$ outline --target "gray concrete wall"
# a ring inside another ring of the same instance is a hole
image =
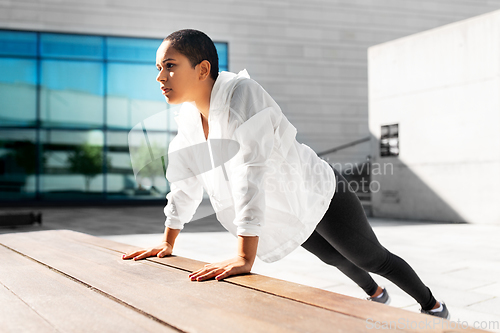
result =
[[[376,158],[373,163],[380,164],[391,163],[395,168],[380,175],[372,173],[372,180],[381,183],[380,191],[372,193],[373,216],[464,222],[500,224],[500,172],[500,10],[489,13],[369,48],[369,99],[370,113],[369,122],[372,135],[372,153]],[[399,123],[399,140],[400,154],[396,157],[379,157],[380,125]]]
[[[85,0],[5,0],[0,2],[0,28],[162,38],[177,29],[192,28],[203,30],[215,40],[229,42],[229,70],[236,72],[244,68],[272,94],[298,130],[298,140],[320,152],[368,136],[367,47],[500,8],[500,0],[320,0],[310,1],[288,0],[254,0],[250,1],[226,0],[141,1],[125,0]],[[363,162],[370,151],[370,143],[365,143],[328,156],[330,163]]]

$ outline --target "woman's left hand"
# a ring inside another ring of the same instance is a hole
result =
[[[242,257],[238,256],[218,263],[207,264],[202,268],[194,272],[189,275],[191,281],[201,281],[213,278],[215,277],[216,280],[220,280],[233,275],[249,273],[252,267],[253,263]]]

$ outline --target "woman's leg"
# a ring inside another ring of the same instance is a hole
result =
[[[423,310],[429,310],[435,305],[436,301],[429,288],[425,286],[412,268],[401,258],[391,253],[380,244],[367,220],[364,210],[357,196],[350,187],[347,181],[338,171],[334,169],[337,180],[337,188],[329,208],[317,226],[315,231],[331,245],[344,257],[365,271],[372,272],[385,277],[397,285],[411,296],[421,305]],[[325,256],[320,249],[320,254],[313,252],[318,256]],[[361,278],[361,273],[357,273]]]
[[[342,255],[326,240],[317,232],[315,230],[313,233],[302,245],[305,249],[314,254],[321,260],[327,264],[337,267],[338,269],[352,280],[370,296],[374,294],[377,289],[378,285],[368,273],[348,260]]]

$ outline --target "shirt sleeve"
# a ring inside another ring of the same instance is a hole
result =
[[[234,223],[237,227],[237,234],[244,236],[259,236],[261,228],[264,224],[265,220],[265,212],[266,202],[265,191],[263,187],[264,176],[268,169],[267,161],[271,154],[274,146],[276,109],[269,107],[258,112],[243,123],[235,130],[233,137],[240,145],[238,152],[232,160],[232,172],[233,170],[232,185],[233,197],[235,204],[235,218]]]
[[[166,217],[165,226],[174,229],[183,229],[185,223],[190,222],[197,208],[201,202],[203,197],[203,188],[195,176],[182,180],[180,180],[170,184],[170,191],[166,197],[168,201],[164,209],[164,212]]]
[[[165,226],[174,229],[183,229],[185,223],[190,222],[197,208],[200,204],[203,198],[203,187],[195,175],[188,166],[187,161],[190,157],[189,153],[194,153],[189,149],[181,149],[177,151],[170,151],[170,147],[176,147],[177,137],[171,142],[169,149],[169,159],[166,176],[170,183],[170,192],[166,195],[167,203],[163,210],[166,217]]]

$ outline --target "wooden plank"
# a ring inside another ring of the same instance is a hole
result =
[[[20,331],[28,333],[32,332],[35,333],[54,332],[55,328],[24,302],[5,286],[0,282],[0,331],[3,332],[21,332]]]
[[[83,285],[19,254],[0,246],[0,256],[3,266],[9,268],[0,270],[0,281],[9,291],[13,295],[9,298],[18,298],[17,302],[0,302],[0,311],[2,318],[2,332],[6,324],[16,332],[35,331],[39,332],[38,325],[42,331],[81,332],[93,331],[98,332],[179,332],[179,331],[158,322],[94,291]],[[12,314],[11,306],[21,302],[28,310],[17,307]],[[38,318],[32,318],[34,313]]]
[[[293,331],[330,332],[366,332],[366,324],[363,320],[317,307],[301,303],[222,281],[191,282],[186,271],[148,261],[124,261],[113,251],[78,242],[60,232],[45,231],[30,233],[0,235],[1,243],[91,286],[159,319],[187,332],[289,332]]]
[[[140,247],[97,237],[83,233],[67,230],[58,230],[56,231],[68,239],[69,238],[91,245],[107,249],[115,252],[120,255],[140,249]],[[147,260],[155,262],[190,272],[197,270],[207,263],[205,262],[173,255],[166,258],[154,258],[156,257],[147,258]]]
[[[74,244],[68,243],[62,244],[59,248],[55,249],[55,253],[61,253],[60,256],[63,256],[65,252],[70,252],[75,251],[77,247],[79,247]],[[184,271],[183,273],[182,271],[183,281],[187,282],[190,286],[197,286],[195,285],[201,286],[198,288],[202,288],[203,284],[199,284],[188,281],[186,281],[187,279],[187,275]],[[51,247],[58,243],[57,241],[53,239],[49,239],[45,238],[44,241],[45,239],[46,244],[50,244],[49,246]],[[88,250],[89,250],[88,247],[84,247],[86,248],[81,248],[80,251],[85,251],[85,258],[88,259],[90,254]],[[214,295],[217,296],[218,294],[213,294],[210,292],[201,298],[204,299],[214,298]],[[34,242],[31,240],[27,239],[23,239],[19,241],[24,245]],[[40,244],[35,244],[34,248],[32,249],[37,249],[44,248],[44,247],[41,242]],[[181,292],[180,297],[186,298],[186,294],[191,294],[191,292]],[[125,262],[120,259],[118,259],[120,263],[121,263],[123,268],[123,264],[127,265],[131,264],[131,262]],[[97,253],[98,258],[95,259],[101,260],[103,258],[103,254],[100,252],[101,253]],[[165,276],[164,272],[159,272],[163,274],[161,274],[162,282],[165,283]],[[144,271],[144,267],[142,267],[135,273],[143,273]],[[150,281],[152,276],[150,272],[149,272],[145,275],[147,276]],[[38,234],[36,238],[38,239],[36,240],[42,239],[45,237],[39,237],[42,235]],[[227,298],[226,297],[222,297],[222,301],[224,301],[228,304],[228,300],[223,298]],[[115,262],[117,259],[113,254],[112,258]],[[126,272],[119,272],[119,274],[123,276]],[[216,285],[222,286],[223,284],[221,283],[217,283],[216,281]],[[234,312],[233,314],[229,314],[229,317],[233,317],[235,314]],[[222,317],[223,321],[227,322],[227,318],[223,318]],[[242,288],[236,288],[236,293]],[[175,280],[179,278],[177,277],[173,277],[175,278],[171,280]],[[235,292],[231,293],[230,294],[234,296]],[[76,258],[72,258],[74,263]],[[204,310],[205,310],[205,312],[207,307],[205,305]],[[242,320],[238,323],[241,325]],[[134,264],[141,264],[139,263],[132,263]],[[178,274],[178,270],[174,270],[177,272]],[[93,275],[96,272],[92,272]],[[148,282],[149,285],[152,282]],[[237,304],[233,304],[237,306],[239,305]],[[227,326],[227,323],[223,324]],[[274,329],[278,329],[275,326]],[[302,327],[303,330],[306,327]],[[253,331],[256,328],[252,328]],[[241,327],[238,328],[241,330]],[[81,266],[80,264],[77,266]],[[86,264],[83,266],[87,266]],[[232,286],[233,288],[234,290],[234,286]],[[212,304],[213,308],[214,304]],[[221,319],[220,317],[219,315],[219,319]],[[165,269],[165,267],[162,268]],[[172,294],[172,292],[169,293]],[[179,299],[179,297],[176,298]],[[159,265],[154,265],[157,266]],[[270,328],[272,327],[267,327]]]
[[[235,276],[225,279],[225,281],[241,286],[315,306],[362,319],[389,323],[399,319],[403,319],[399,327],[424,327],[425,329],[418,331],[439,332],[444,332],[451,328],[455,330],[462,330],[451,322],[427,315],[363,300],[344,295],[286,281],[255,274],[249,274],[240,276]],[[132,246],[109,240],[67,230],[60,232],[67,237],[101,247],[114,250],[119,254],[128,252],[138,248]],[[146,260],[189,271],[194,271],[203,266],[204,262],[176,256],[161,258],[152,257]],[[468,328],[469,332],[485,332]]]

